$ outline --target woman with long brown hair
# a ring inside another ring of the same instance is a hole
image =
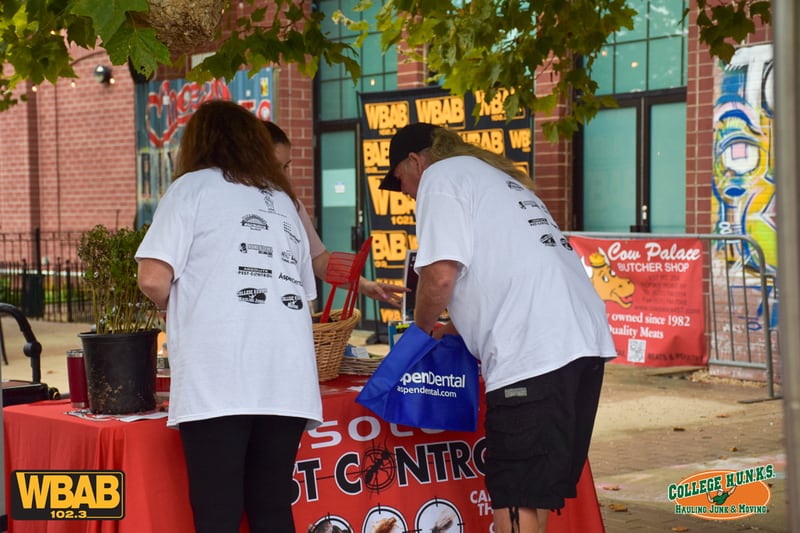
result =
[[[252,532],[295,533],[291,507],[294,462],[303,431],[321,423],[322,416],[310,314],[307,302],[317,297],[308,240],[299,217],[294,193],[276,157],[268,132],[252,113],[231,102],[213,101],[201,105],[189,121],[183,135],[176,166],[176,178],[161,200],[138,254],[140,288],[166,313],[171,373],[171,385],[168,426],[179,428],[187,465],[191,503],[197,532],[237,532],[244,512]]]

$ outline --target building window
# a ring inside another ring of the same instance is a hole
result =
[[[397,53],[394,47],[384,54],[380,45],[381,33],[371,32],[363,43],[358,59],[362,70],[362,76],[357,85],[353,86],[353,81],[341,65],[328,65],[322,60],[317,76],[319,109],[317,118],[322,121],[331,121],[353,119],[359,117],[358,104],[358,93],[393,90],[397,89]],[[320,0],[319,9],[327,15],[322,24],[322,31],[333,40],[354,44],[357,37],[356,33],[348,31],[346,27],[332,21],[330,15],[339,9],[352,19],[368,20],[371,24],[384,2],[377,2],[368,10],[358,13],[353,10],[357,0]]]
[[[688,0],[628,0],[628,4],[639,12],[634,19],[634,28],[630,30],[625,29],[613,34],[592,66],[592,76],[598,84],[597,94],[619,94],[685,87],[687,75],[688,34],[687,23],[682,17]]]

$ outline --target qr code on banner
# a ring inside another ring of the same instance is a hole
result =
[[[628,340],[627,361],[635,363],[645,363],[646,345],[646,341],[644,340],[632,338]]]

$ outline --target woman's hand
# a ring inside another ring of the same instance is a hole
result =
[[[359,285],[359,293],[379,302],[382,302],[388,305],[399,308],[402,304],[403,294],[411,290],[403,286],[389,283],[374,281],[361,277]]]

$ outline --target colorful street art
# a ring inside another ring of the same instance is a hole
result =
[[[766,344],[756,332],[764,332],[765,317],[770,319],[766,327],[772,330],[777,324],[778,299],[776,281],[778,268],[776,222],[773,135],[774,129],[773,66],[773,44],[739,47],[729,64],[717,69],[715,75],[713,148],[712,221],[715,233],[726,235],[746,235],[756,243],[763,253],[763,265],[755,247],[746,240],[721,241],[714,251],[712,267],[714,297],[717,302],[727,302],[736,322],[715,329],[713,342],[721,360],[738,359],[735,354],[749,353],[754,344]],[[766,308],[761,303],[762,275],[766,281],[769,302]],[[752,362],[765,363],[763,356],[755,355]]]
[[[158,201],[169,185],[174,169],[173,162],[179,146],[184,126],[198,106],[209,100],[232,100],[251,110],[262,120],[271,120],[273,116],[273,74],[271,68],[265,68],[251,77],[248,71],[239,71],[230,83],[219,79],[200,84],[182,79],[153,81],[136,86],[137,182],[137,226],[151,222]]]
[[[720,73],[714,109],[714,149],[713,212],[716,216],[715,227],[717,233],[750,234],[764,252],[766,273],[773,276],[777,273],[775,209],[774,155],[772,143],[773,129],[773,62],[772,45],[760,45],[738,49],[731,61]],[[745,243],[738,252],[738,260],[742,267],[759,271],[759,263],[754,251]]]

